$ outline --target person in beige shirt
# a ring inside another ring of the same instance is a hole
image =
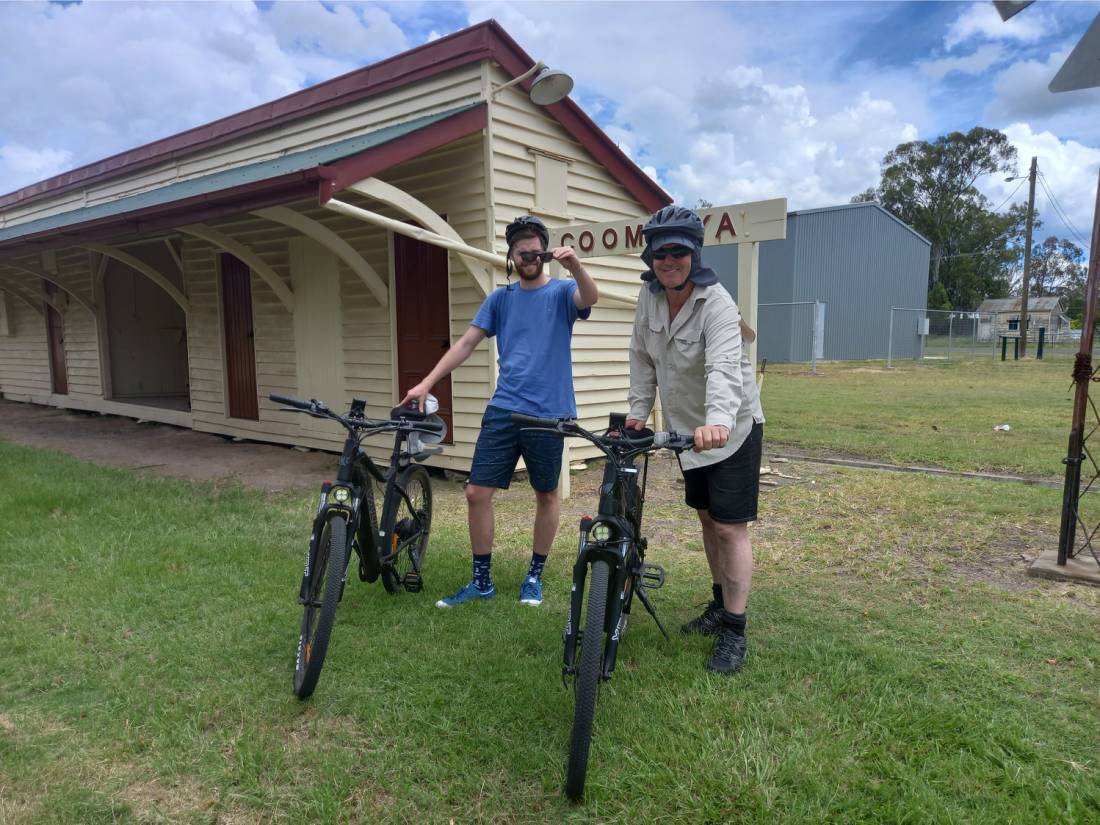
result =
[[[747,654],[746,611],[753,565],[749,523],[757,519],[763,418],[753,367],[743,347],[745,337],[754,334],[742,321],[738,308],[713,271],[701,265],[704,225],[694,211],[670,205],[654,214],[642,231],[647,244],[641,258],[651,268],[641,275],[645,283],[639,296],[630,348],[629,428],[642,429],[659,390],[668,430],[694,434],[695,451],[680,455],[687,504],[698,512],[714,596],[701,615],[685,624],[681,631],[716,637],[707,669],[728,675],[739,671]]]

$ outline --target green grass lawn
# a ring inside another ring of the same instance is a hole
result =
[[[272,495],[229,486],[143,478],[0,442],[0,618],[9,640],[0,658],[0,823],[611,822],[704,823],[821,822],[1084,823],[1100,821],[1100,692],[1096,675],[1100,592],[1025,578],[1021,560],[1053,542],[1060,491],[1021,486],[797,465],[798,482],[766,491],[754,537],[758,563],[749,615],[750,657],[743,673],[728,679],[705,673],[706,641],[663,638],[640,610],[624,642],[615,678],[600,694],[586,803],[572,806],[561,795],[572,706],[560,679],[560,652],[576,517],[593,507],[597,470],[579,474],[546,575],[547,600],[536,610],[515,601],[529,542],[530,496],[521,483],[500,499],[495,575],[501,595],[492,602],[443,613],[431,605],[469,575],[461,490],[440,482],[424,593],[389,596],[379,586],[350,581],[317,693],[303,704],[290,691],[299,609],[295,602],[314,491]],[[671,629],[694,614],[709,588],[699,537],[682,505],[671,461],[658,462],[647,508],[653,560],[667,566],[670,581],[653,597]],[[830,378],[768,377],[773,431],[783,428],[776,398],[785,382],[824,387]]]
[[[821,364],[815,376],[803,365],[768,365],[761,397],[767,421],[765,438],[772,443],[906,463],[916,462],[959,470],[1008,472],[1045,477],[1062,477],[1071,420],[1073,392],[1070,376],[1072,362],[1066,360],[1005,362],[952,360],[941,362],[900,361],[889,371],[883,362]],[[996,432],[993,426],[1008,423],[1010,432]]]

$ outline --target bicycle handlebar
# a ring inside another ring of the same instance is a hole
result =
[[[284,395],[272,393],[268,397],[274,402],[304,410],[310,410],[313,406],[313,402],[305,401]]]
[[[626,446],[634,448],[641,452],[651,449],[668,449],[677,452],[694,448],[694,435],[681,435],[674,432],[653,432],[649,430],[635,431],[622,430],[618,436],[601,436],[586,430],[578,425],[575,420],[567,419],[542,418],[513,412],[510,419],[515,423],[529,427],[554,430],[565,435],[573,435],[587,439],[600,448],[605,449],[609,446]]]
[[[381,421],[377,421],[364,418],[353,418],[335,413],[322,402],[316,399],[306,401],[275,393],[269,395],[270,400],[316,417],[331,418],[339,422],[349,429],[381,429],[385,428],[400,429],[435,435],[443,433],[446,428],[445,423],[421,420],[400,418]]]

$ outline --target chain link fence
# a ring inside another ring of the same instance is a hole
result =
[[[1013,360],[1019,356],[1020,335],[1018,313],[982,313],[971,310],[938,310],[894,307],[889,310],[890,315],[887,351],[887,367],[897,360],[938,361],[961,360]],[[1044,326],[1041,317],[1028,323],[1027,357],[1032,358],[1071,360],[1079,348],[1080,331],[1056,326],[1053,331]]]

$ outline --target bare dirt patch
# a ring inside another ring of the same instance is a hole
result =
[[[229,438],[159,423],[139,423],[131,418],[65,410],[38,405],[0,400],[0,439],[19,444],[57,451],[104,465],[129,469],[145,474],[207,480],[227,480],[271,491],[313,485],[332,474],[337,455],[318,451],[303,452],[293,448],[247,441],[235,442]]]

